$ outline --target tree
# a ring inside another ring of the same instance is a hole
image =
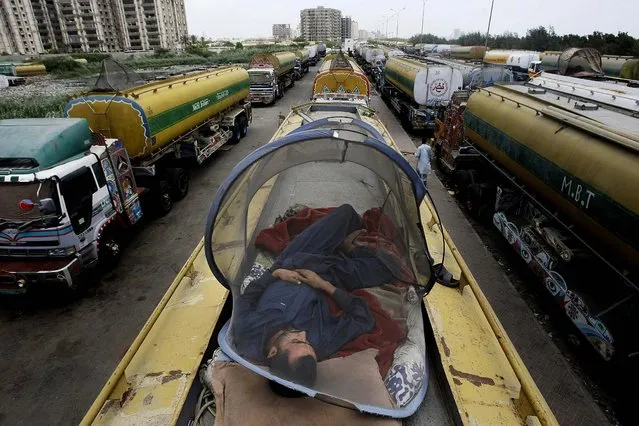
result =
[[[235,45],[235,49],[243,49],[244,47],[242,43],[238,41]]]
[[[206,40],[204,36],[201,36],[200,39],[200,43],[201,47],[206,47]]]
[[[195,35],[191,35],[190,38],[190,44],[193,45],[197,44],[197,36]]]
[[[307,41],[303,38],[305,37],[300,36],[296,38],[293,41],[296,43],[302,43],[307,44]]]
[[[416,44],[420,44],[424,43],[428,44],[432,44],[447,43],[446,39],[434,35],[429,33],[425,34],[420,34],[412,36],[409,40],[410,43],[414,45]]]
[[[458,38],[457,43],[464,46],[472,46],[483,45],[485,42],[485,35],[477,31],[462,35]]]

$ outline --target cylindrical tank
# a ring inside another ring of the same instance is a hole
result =
[[[314,80],[313,87],[313,95],[328,93],[344,93],[365,95],[370,97],[370,84],[365,74],[355,61],[349,58],[344,55],[344,59],[348,62],[348,66],[338,59],[326,57],[321,66]]]
[[[384,75],[385,79],[418,104],[431,106],[449,102],[453,92],[463,88],[463,77],[460,71],[449,66],[428,64],[405,58],[396,57],[388,60],[384,69]]]
[[[317,56],[317,45],[310,45],[305,48],[308,49],[309,53],[309,58],[313,58]]]
[[[385,58],[384,52],[383,49],[379,48],[368,48],[370,49],[366,50],[365,59],[368,64],[373,63],[375,59],[380,58]]]
[[[464,59],[468,60],[479,59],[479,60],[483,59],[487,49],[483,46],[457,46],[451,48],[450,53],[451,57],[458,59]]]
[[[624,63],[620,71],[620,78],[635,80],[639,80],[639,59],[633,59]]]
[[[607,246],[633,258],[635,263],[639,260],[639,193],[636,189],[639,185],[639,125],[635,126],[634,136],[621,133],[616,129],[582,115],[579,108],[574,112],[551,105],[546,99],[556,99],[555,95],[545,98],[532,97],[541,89],[495,86],[475,93],[470,97],[464,115],[466,137],[516,176],[528,187],[551,203]],[[607,116],[617,113],[607,109]]]
[[[4,64],[0,64],[0,73],[1,75],[10,76],[16,76],[16,68],[14,64],[10,63],[2,63]]]
[[[294,69],[296,56],[293,52],[276,52],[274,53],[264,53],[253,56],[248,66],[249,68],[273,68],[278,76],[289,72]]]
[[[531,62],[540,60],[540,56],[539,52],[530,51],[508,50],[492,50],[485,53],[484,58],[484,63],[496,65],[502,65],[514,68],[520,71],[527,71]]]
[[[302,63],[304,63],[309,60],[309,49],[305,48],[304,48],[300,50],[297,50],[294,52],[298,59],[299,58],[300,59]]]
[[[46,74],[47,72],[45,65],[41,64],[26,64],[22,65],[16,65],[15,67],[16,75],[22,77],[32,76]]]
[[[602,67],[605,74],[612,77],[619,77],[624,64],[634,59],[636,59],[631,56],[620,56],[606,55],[602,55]]]
[[[316,46],[318,46],[317,49],[318,55],[321,57],[325,56],[327,52],[327,48],[325,44],[321,43]]]
[[[143,159],[165,147],[176,138],[186,133],[222,111],[246,99],[249,92],[249,73],[241,67],[229,67],[184,75],[154,82],[116,93],[101,93],[82,95],[70,101],[65,108],[66,117],[86,118],[92,130],[107,137],[120,139],[125,145],[130,156],[135,159]]]

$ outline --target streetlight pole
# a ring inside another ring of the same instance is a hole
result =
[[[485,39],[485,52],[487,52],[488,46],[488,41],[490,30],[490,29],[492,18],[494,4],[494,0],[491,0],[491,7],[489,17],[488,26]],[[481,67],[480,67],[482,79],[482,86],[483,84],[483,70],[485,61],[482,60]]]
[[[422,14],[421,29],[420,36],[424,34],[424,24],[425,8],[426,0],[423,0],[423,9]]]
[[[399,16],[400,12],[406,9],[406,7],[402,7],[404,8],[398,10],[392,9],[390,10],[397,14],[396,29],[396,39],[398,39],[399,23]]]

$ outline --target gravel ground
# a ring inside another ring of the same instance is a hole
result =
[[[2,90],[2,100],[15,101],[27,100],[36,97],[55,97],[65,95],[71,95],[88,90],[96,78],[85,78],[57,79],[50,75],[40,76],[28,77],[27,82],[23,85],[10,87]]]

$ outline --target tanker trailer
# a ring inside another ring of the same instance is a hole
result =
[[[250,79],[249,100],[253,102],[262,103],[268,105],[283,97],[285,89],[293,86],[295,79],[295,68],[296,54],[289,52],[278,52],[274,53],[265,53],[255,55],[251,60],[248,67],[248,71]]]
[[[294,52],[296,56],[295,65],[295,72],[297,80],[301,79],[305,74],[309,72],[309,51],[306,47],[305,49],[298,50]]]
[[[383,98],[400,117],[406,127],[413,130],[434,130],[436,126],[435,120],[443,108],[448,104],[454,91],[459,90],[463,87],[463,77],[460,71],[447,65],[429,64],[411,59],[395,57],[388,60],[385,66],[382,81],[380,85],[380,92]]]
[[[426,57],[427,62],[450,66],[460,71],[463,78],[463,88],[473,89],[479,87],[491,86],[495,83],[502,82],[510,82],[514,81],[513,72],[502,67],[492,66],[486,66],[482,67],[481,64],[442,58],[433,56]]]
[[[639,59],[634,59],[628,61],[624,63],[620,71],[620,78],[624,79],[635,80],[639,80]]]
[[[327,46],[323,43],[319,43],[317,46],[317,52],[319,59],[321,59],[325,57],[327,53]]]
[[[383,49],[379,48],[370,48],[365,51],[365,60],[362,67],[366,74],[371,74],[377,68],[380,72],[383,67],[386,61],[386,56]]]
[[[115,62],[106,60],[101,74],[92,92],[78,96],[65,106],[65,116],[86,119],[93,132],[119,141],[123,148],[117,152],[122,160],[131,164],[133,183],[143,188],[143,193],[152,195],[153,208],[164,215],[172,208],[172,201],[182,199],[188,192],[188,176],[185,165],[192,160],[200,165],[226,142],[236,143],[246,135],[252,116],[251,104],[246,101],[249,91],[249,77],[247,71],[240,67],[229,67],[189,73],[129,88],[113,87],[113,82],[122,76],[124,70]]]
[[[310,45],[305,47],[305,49],[308,49],[309,53],[309,65],[313,66],[317,64],[319,60],[317,53],[317,45]]]
[[[523,80],[527,78],[531,63],[540,62],[540,52],[516,50],[490,50],[485,53],[483,61],[484,63],[498,66],[503,66],[513,71],[518,79]]]
[[[466,60],[482,60],[486,52],[486,48],[483,46],[456,46],[451,48],[450,55],[452,58]]]
[[[314,80],[311,99],[349,100],[362,102],[367,106],[369,101],[370,93],[370,84],[366,76],[363,71],[354,60],[348,57],[342,51],[332,58],[326,57]]]
[[[639,89],[626,87],[623,92],[588,86],[580,87],[585,80],[556,75],[550,84],[533,77],[529,85],[508,85],[482,89],[471,95],[463,114],[463,123],[453,123],[452,128],[463,127],[463,142],[455,149],[456,141],[444,141],[453,149],[435,149],[436,156],[445,151],[455,152],[452,167],[460,198],[470,213],[489,219],[539,279],[559,311],[566,314],[583,336],[605,360],[620,360],[626,367],[637,368],[635,355],[639,350],[639,199],[639,104]]]

